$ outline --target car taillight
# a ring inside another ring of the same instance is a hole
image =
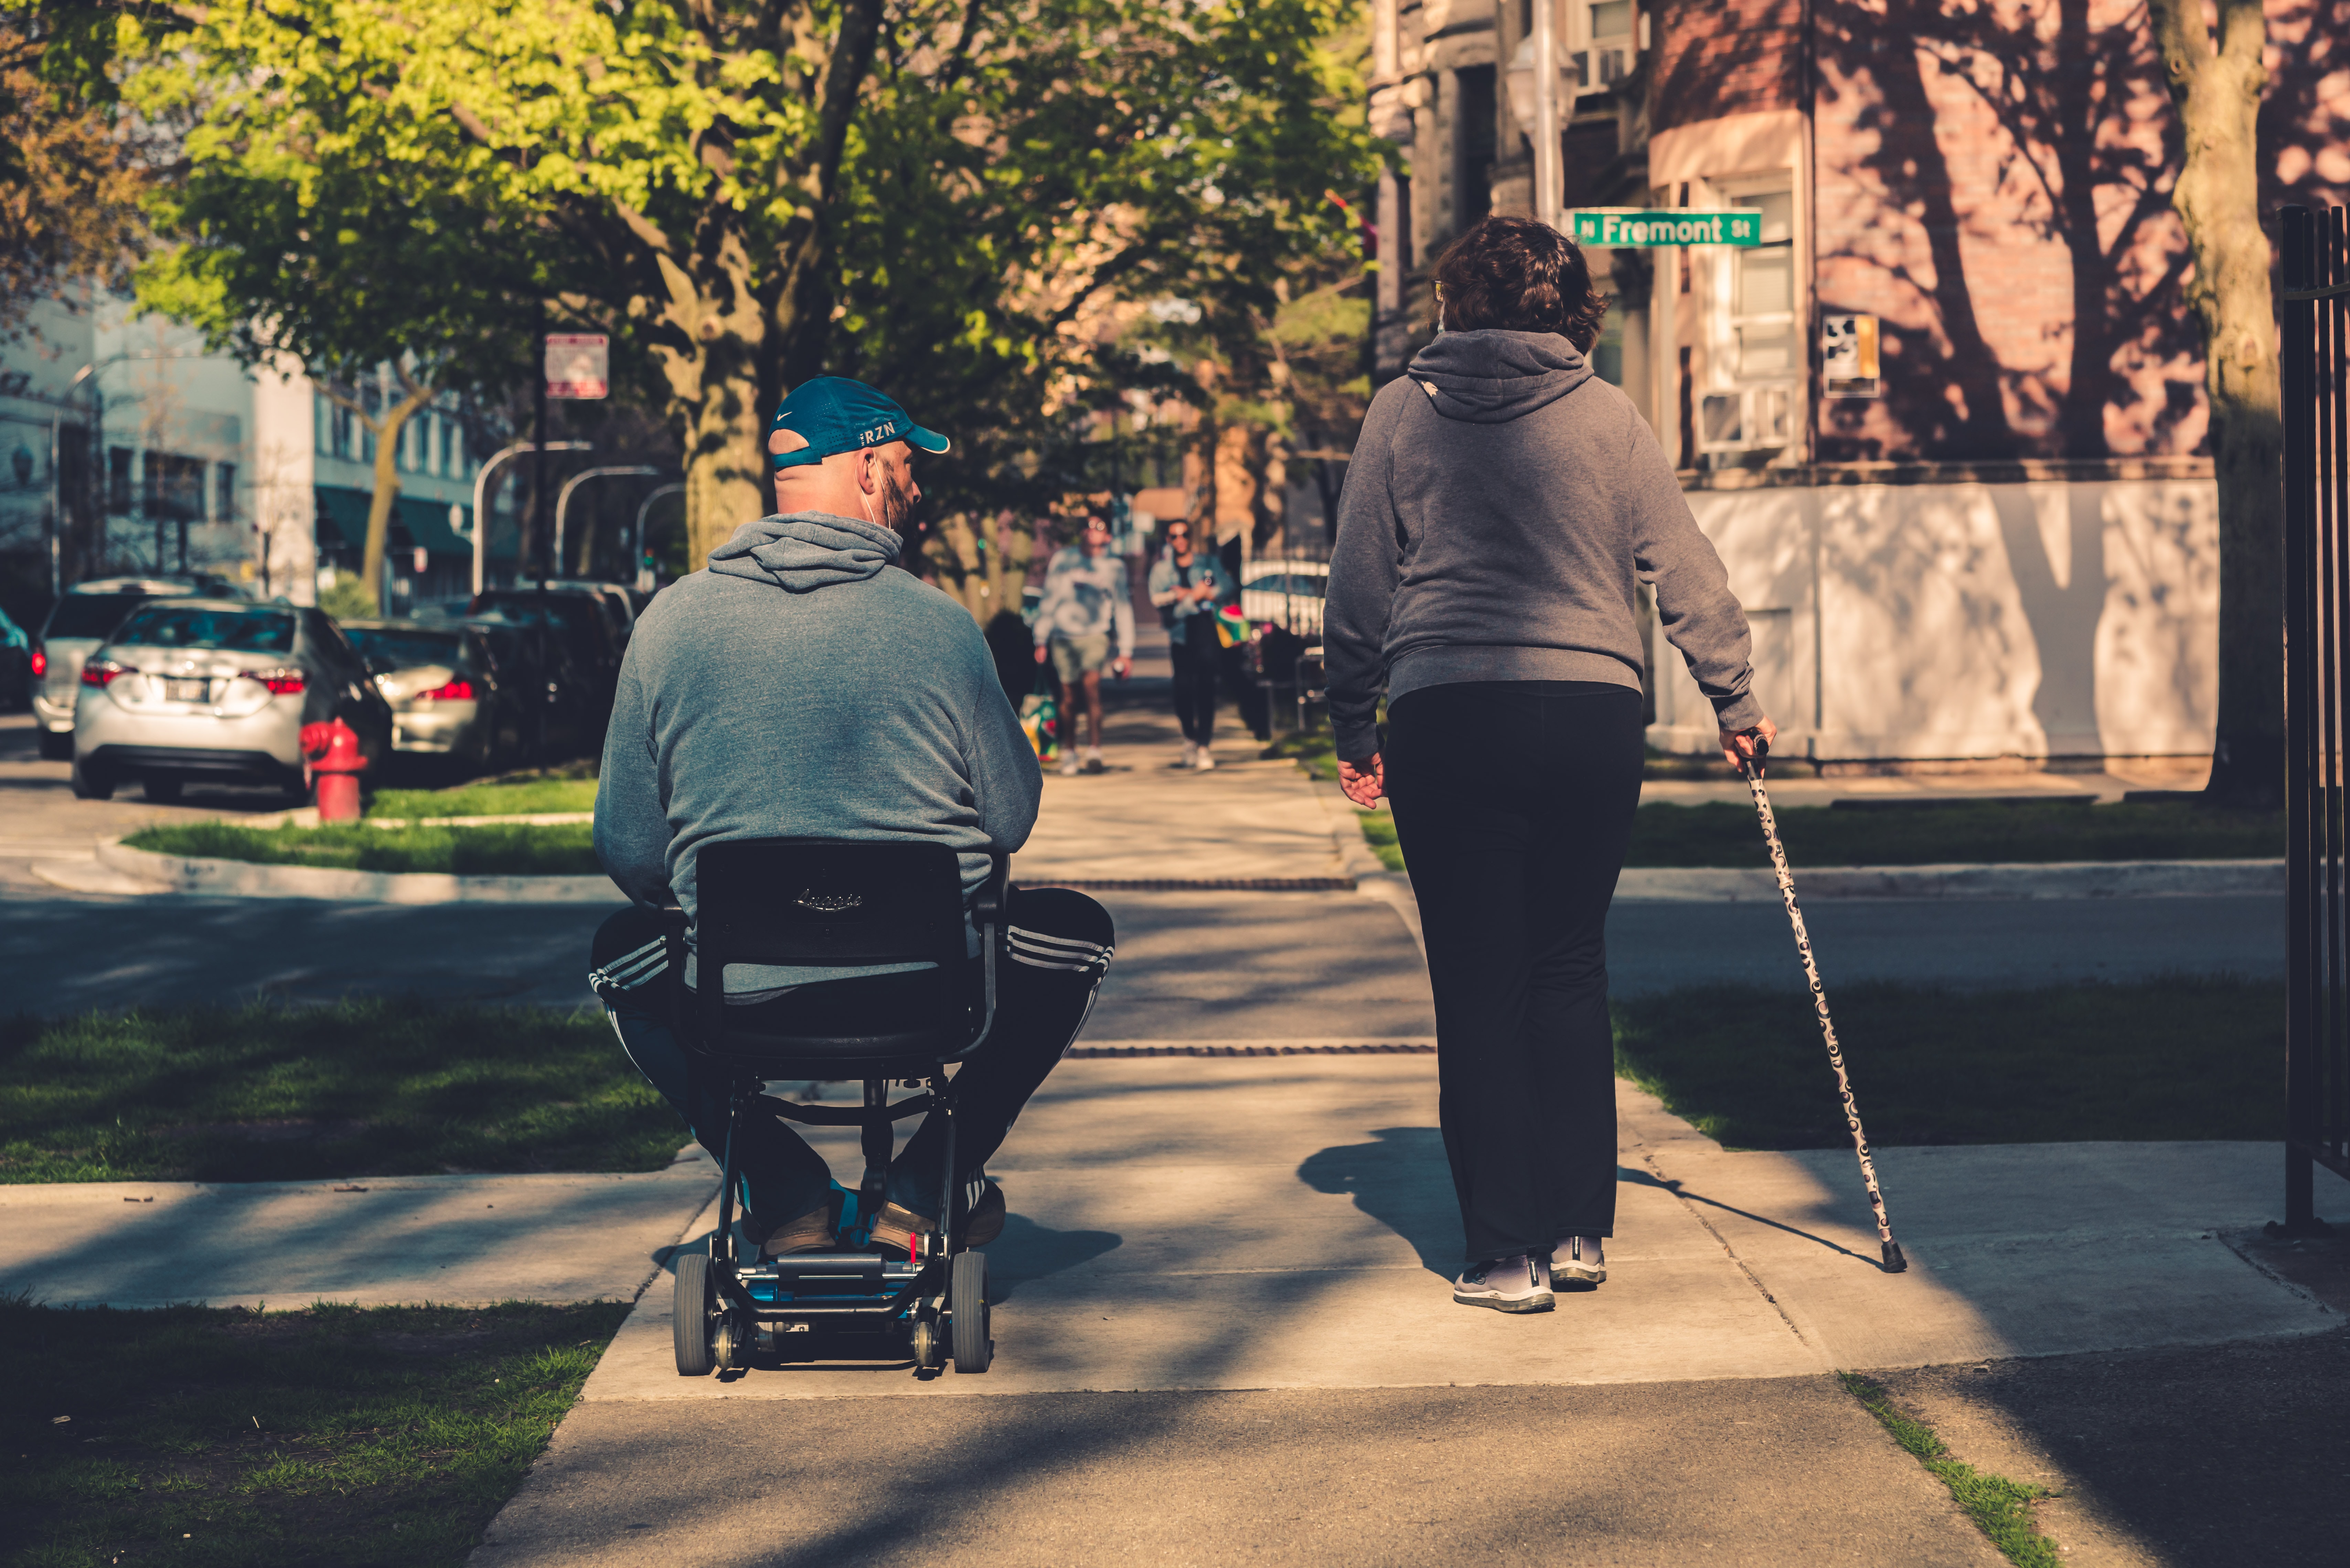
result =
[[[265,686],[273,695],[299,694],[305,690],[305,675],[299,669],[280,669],[262,671],[241,671],[239,678],[254,680]]]
[[[82,684],[101,689],[107,686],[116,678],[124,672],[123,667],[111,661],[95,660],[85,663],[79,678]]]
[[[32,651],[30,658],[30,674],[36,679],[45,677],[48,662],[44,649],[36,649]]]
[[[442,686],[415,693],[412,700],[421,701],[473,701],[474,693],[470,680],[455,679]]]

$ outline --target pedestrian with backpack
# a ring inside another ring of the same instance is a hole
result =
[[[1752,692],[1749,628],[1717,552],[1697,525],[1669,463],[1630,400],[1596,376],[1587,359],[1605,310],[1578,247],[1546,224],[1489,215],[1435,264],[1439,336],[1371,403],[1345,481],[1326,613],[1326,671],[1341,787],[1361,807],[1389,798],[1421,920],[1438,1020],[1439,1121],[1465,1229],[1465,1260],[1452,1299],[1512,1314],[1549,1310],[1555,1282],[1588,1288],[1605,1280],[1604,1240],[1612,1234],[1617,1177],[1613,1056],[1604,940],[1607,913],[1628,844],[1644,769],[1643,641],[1635,611],[1637,585],[1651,587],[1660,626],[1714,707],[1725,753],[1737,763],[1776,733]],[[1376,722],[1382,695],[1388,705],[1384,743]]]
[[[1215,767],[1211,748],[1222,648],[1215,622],[1219,609],[1238,600],[1237,587],[1219,557],[1211,552],[1194,553],[1190,523],[1180,519],[1168,524],[1164,551],[1149,574],[1148,587],[1150,599],[1166,619],[1173,673],[1174,706],[1185,742],[1180,765],[1205,772]]]

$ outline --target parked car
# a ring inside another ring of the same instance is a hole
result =
[[[340,629],[363,659],[393,714],[392,747],[397,752],[442,756],[488,772],[523,760],[536,717],[532,673],[518,664],[504,668],[492,651],[485,628],[468,626],[427,626],[410,621],[369,620],[338,622]]]
[[[638,608],[634,593],[621,584],[589,579],[549,579],[541,584],[517,583],[517,588],[539,588],[588,595],[596,600],[605,619],[607,633],[615,648],[623,651],[632,633]]]
[[[152,597],[193,596],[201,590],[185,578],[161,576],[96,579],[74,586],[53,607],[34,643],[30,673],[37,684],[33,699],[41,757],[53,761],[69,760],[74,753],[75,717],[84,662],[135,607]]]
[[[377,770],[391,748],[392,714],[359,654],[319,609],[191,597],[140,603],[82,665],[74,730],[73,789],[78,798],[108,798],[121,781],[139,778],[150,800],[174,801],[190,780],[271,784],[298,793],[305,785],[299,732],[304,724],[340,719],[359,734],[361,753]]]
[[[521,699],[522,757],[534,763],[565,760],[599,749],[611,706],[596,672],[575,655],[571,642],[557,628],[517,623],[494,617],[465,623],[483,636],[500,670],[512,672],[509,679]]]
[[[0,611],[0,706],[11,711],[30,706],[34,686],[31,671],[32,641],[28,635],[4,611]]]
[[[1241,612],[1250,623],[1270,623],[1315,640],[1321,634],[1329,566],[1323,562],[1267,559],[1247,562],[1243,575]]]
[[[596,711],[593,721],[597,744],[600,744],[603,725],[609,716],[624,641],[612,632],[602,596],[564,588],[507,588],[491,590],[473,597],[466,618],[548,628],[561,641],[577,670],[588,677]]]

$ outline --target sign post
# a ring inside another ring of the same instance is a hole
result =
[[[595,400],[608,398],[608,337],[601,334],[549,334],[544,341],[544,370],[546,398],[558,400]]]
[[[1614,208],[1610,209],[1579,209],[1569,213],[1571,237],[1579,244],[1612,248],[1650,248],[1684,245],[1760,246],[1762,213],[1755,208],[1706,212],[1673,209]]]

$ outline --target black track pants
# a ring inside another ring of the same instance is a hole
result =
[[[1200,625],[1207,617],[1193,616],[1177,628],[1202,640],[1206,646],[1195,649],[1189,641],[1171,641],[1170,650],[1173,674],[1174,706],[1184,740],[1202,745],[1211,743],[1214,726],[1221,654],[1212,627]]]
[[[1422,920],[1439,1028],[1440,1119],[1471,1261],[1547,1249],[1560,1234],[1612,1235],[1616,1167],[1613,1054],[1605,960],[1604,926],[1638,802],[1644,756],[1642,697],[1638,690],[1586,682],[1517,681],[1449,685],[1410,691],[1389,707],[1386,782]]]
[[[1014,888],[1007,902],[1010,946],[998,970],[998,1015],[989,1040],[954,1075],[957,1178],[967,1180],[996,1152],[1020,1110],[1079,1033],[1113,953],[1113,921],[1097,902],[1076,889]],[[631,1062],[678,1112],[712,1159],[724,1160],[729,1073],[681,1049],[671,1031],[660,919],[653,910],[631,907],[603,922],[590,950],[598,994]],[[782,1225],[827,1201],[832,1176],[823,1158],[781,1117],[746,1115],[737,1131],[736,1164],[743,1179],[744,1206],[763,1231]],[[943,1132],[928,1116],[889,1167],[889,1199],[934,1220],[943,1183]],[[756,1007],[793,1011],[814,1027],[852,1029],[862,1002],[886,995],[893,977],[879,976],[812,985]]]

